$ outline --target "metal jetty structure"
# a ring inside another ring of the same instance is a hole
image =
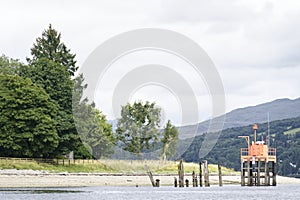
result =
[[[250,136],[238,136],[241,138],[245,138],[247,142],[248,146],[247,148],[241,148],[241,186],[268,186],[273,185],[271,186],[276,186],[276,148],[269,148],[269,139],[267,136],[266,145],[263,136],[261,141],[257,141],[256,136],[256,132],[258,127],[255,123],[253,127],[254,133],[253,141],[250,144]]]

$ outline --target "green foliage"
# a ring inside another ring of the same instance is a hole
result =
[[[112,126],[106,122],[106,118],[102,113],[92,106],[88,104],[80,104],[74,112],[74,117],[79,135],[80,135],[81,140],[84,144],[85,148],[96,158],[99,159],[103,157],[107,157],[113,153],[115,139],[112,130]]]
[[[72,79],[77,69],[75,58],[75,54],[71,54],[69,49],[61,41],[61,35],[49,24],[49,28],[43,32],[41,37],[37,38],[36,42],[31,50],[32,58],[28,58],[29,65],[25,66],[16,60],[10,59],[4,55],[0,57],[0,74],[8,74],[15,75],[17,74],[27,81],[30,79],[30,83],[42,91],[41,96],[46,94],[49,105],[39,104],[35,108],[33,102],[31,110],[26,110],[20,115],[18,106],[12,107],[11,106],[20,104],[18,97],[9,99],[11,111],[1,110],[1,112],[6,112],[7,116],[1,116],[4,134],[1,141],[4,146],[1,152],[1,156],[6,156],[47,157],[58,157],[73,151],[75,152],[75,157],[86,158],[91,158],[94,151],[98,157],[107,156],[113,152],[114,144],[115,140],[113,136],[111,125],[107,124],[105,117],[101,112],[96,109],[93,103],[88,105],[88,99],[81,99],[84,90],[88,86],[84,83],[84,79],[82,74]],[[13,121],[4,121],[10,119],[8,115],[10,112],[14,118],[16,112],[23,122],[14,127]],[[17,134],[23,145],[14,145],[11,138],[5,139],[8,133],[12,135]],[[75,126],[74,118],[79,126],[77,128],[81,130],[83,134],[83,144],[80,139]],[[43,116],[44,109],[48,109],[52,117],[47,118]],[[18,154],[12,154],[10,150],[3,151],[10,148],[20,151],[22,148],[22,153]],[[51,129],[56,137],[44,139]],[[32,137],[29,133],[35,133],[34,141],[37,146],[31,146]],[[11,94],[7,96],[19,95],[19,89],[11,89],[11,93],[16,92],[16,94]],[[43,146],[47,141],[53,142],[56,145]],[[20,139],[24,136],[28,137],[29,142]],[[47,153],[35,149],[44,148]],[[26,101],[24,104],[27,109],[29,103]],[[9,126],[13,127],[9,130],[4,130]],[[5,101],[2,106],[6,106],[7,102]],[[41,122],[47,123],[42,127]],[[73,118],[73,110],[76,114]],[[22,131],[22,137],[18,132]],[[23,96],[27,97],[29,93]]]
[[[34,61],[28,66],[20,68],[20,72],[19,73],[22,77],[29,78],[35,83],[43,87],[52,100],[56,102],[60,108],[64,110],[69,113],[73,112],[72,111],[72,97],[73,81],[69,77],[68,73],[61,64],[52,61],[46,58],[41,58]]]
[[[65,154],[76,149],[81,145],[73,119],[72,108],[72,96],[74,83],[71,79],[71,77],[77,70],[75,58],[75,55],[70,53],[70,51],[61,40],[61,35],[49,24],[49,28],[42,33],[42,37],[37,38],[36,42],[31,50],[32,59],[28,59],[29,63],[29,67],[22,67],[19,74],[24,77],[30,78],[35,83],[43,87],[57,107],[59,109],[55,119],[57,123],[57,130],[59,137],[59,145],[56,152],[57,155]]]
[[[169,119],[164,129],[163,136],[162,140],[161,141],[163,144],[162,154],[161,156],[163,160],[166,160],[170,158],[175,155],[177,145],[178,141],[178,131],[176,127],[171,124],[170,120]]]
[[[20,68],[20,75],[24,77],[29,78],[35,83],[40,86],[45,90],[57,107],[58,111],[55,117],[55,121],[57,122],[57,126],[56,126],[59,137],[59,145],[56,152],[57,155],[65,154],[76,149],[80,144],[78,135],[75,126],[73,118],[72,109],[72,98],[73,82],[70,78],[68,73],[63,66],[50,60],[46,58],[41,58],[32,62],[29,66]]]
[[[58,137],[56,129],[56,123],[54,119],[57,112],[56,106],[50,99],[46,92],[35,84],[34,85],[30,79],[24,79],[16,75],[0,75],[0,152],[1,156],[32,157],[48,157],[51,155],[58,145]]]
[[[49,25],[49,28],[43,32],[41,37],[37,38],[36,42],[31,50],[32,59],[28,59],[29,63],[29,67],[24,67],[20,69],[20,75],[31,79],[35,83],[43,87],[57,107],[59,109],[55,119],[57,123],[57,130],[59,137],[59,145],[56,152],[57,155],[62,155],[75,150],[80,147],[80,140],[78,136],[73,117],[72,108],[72,98],[74,82],[71,78],[77,70],[75,58],[75,54],[71,54],[69,49],[61,41],[61,34],[59,33]]]
[[[17,74],[18,70],[22,65],[18,60],[14,59],[12,59],[4,55],[0,56],[0,74],[6,74],[13,75]]]
[[[155,107],[155,103],[151,103],[147,102],[144,104],[141,102],[136,102],[132,105],[128,104],[122,107],[121,113],[121,117],[118,121],[118,127],[116,131],[117,137],[122,148],[127,151],[134,153],[140,154],[144,150],[150,149],[151,143],[153,147],[153,145],[158,139],[159,135],[159,131],[158,131],[160,119],[160,108]]]
[[[112,130],[112,126],[106,122],[106,117],[100,111],[96,109],[94,103],[88,104],[88,99],[82,99],[82,95],[84,90],[88,86],[84,83],[84,79],[82,74],[74,79],[73,100],[73,113],[74,119],[76,123],[76,127],[86,150],[92,155],[96,158],[99,159],[104,157],[108,157],[114,152],[115,140]]]
[[[76,67],[75,54],[71,54],[70,51],[62,41],[61,43],[61,34],[56,31],[56,30],[52,28],[51,23],[46,31],[45,29],[43,33],[42,32],[42,37],[37,37],[36,42],[31,49],[31,54],[33,57],[32,59],[28,58],[29,63],[33,62],[41,58],[46,58],[58,64],[61,64],[69,74],[70,76],[74,76],[74,73],[77,71],[78,67]]]

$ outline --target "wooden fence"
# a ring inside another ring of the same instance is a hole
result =
[[[83,164],[96,163],[97,161],[98,160],[90,159],[54,159],[36,158],[18,158],[4,157],[0,157],[0,161],[5,162],[5,161],[10,162],[17,162],[15,163],[22,162],[29,162],[46,163],[56,165],[64,165],[79,164]]]

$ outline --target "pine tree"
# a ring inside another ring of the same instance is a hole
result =
[[[61,40],[61,34],[59,33],[54,29],[53,29],[51,23],[46,31],[45,29],[43,33],[42,32],[42,37],[38,37],[35,44],[33,44],[33,48],[31,48],[31,52],[32,58],[27,58],[28,62],[30,63],[37,60],[38,59],[42,58],[46,58],[65,67],[68,72],[69,72],[70,76],[74,76],[74,75],[78,68],[76,65],[75,57],[76,55],[71,53],[71,52]]]

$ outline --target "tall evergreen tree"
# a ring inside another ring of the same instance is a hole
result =
[[[50,97],[53,102],[55,102],[58,108],[58,112],[56,117],[59,140],[59,145],[56,153],[61,155],[69,152],[70,151],[75,151],[81,153],[86,157],[88,152],[80,150],[84,149],[81,140],[86,138],[78,135],[75,123],[83,126],[77,126],[81,133],[82,130],[86,131],[83,135],[87,136],[88,132],[94,135],[90,135],[93,141],[91,146],[92,150],[101,146],[106,146],[99,140],[108,141],[107,144],[111,144],[110,140],[111,140],[112,131],[106,123],[105,116],[94,108],[94,104],[90,105],[87,99],[81,99],[84,90],[88,86],[84,83],[84,79],[82,74],[76,77],[74,75],[77,69],[75,58],[75,54],[71,54],[69,49],[61,41],[61,34],[59,33],[49,25],[49,28],[42,33],[42,37],[37,38],[36,42],[31,50],[32,58],[28,59],[29,63],[29,67],[20,69],[20,74],[25,77],[31,78],[33,82],[43,87]],[[104,155],[106,150],[110,149],[106,147],[103,151]],[[91,144],[86,141],[82,141],[86,144]],[[80,118],[86,114],[86,118]],[[92,132],[90,130],[91,126],[93,128]],[[88,124],[81,121],[85,122],[89,120]],[[93,111],[88,113],[87,110]]]
[[[35,83],[43,87],[49,95],[51,99],[58,106],[58,112],[56,117],[57,125],[57,129],[59,137],[59,145],[57,149],[57,154],[64,154],[74,150],[80,146],[80,140],[74,122],[72,110],[72,98],[74,82],[71,78],[77,70],[75,58],[75,54],[71,54],[70,51],[61,40],[61,34],[56,31],[50,24],[48,29],[43,32],[41,37],[37,38],[36,42],[31,50],[32,58],[28,58],[29,66],[21,68],[19,74],[24,77],[29,78]]]
[[[76,65],[75,54],[72,54],[71,52],[61,40],[61,34],[59,33],[54,29],[53,29],[51,23],[46,31],[45,29],[41,37],[36,38],[36,43],[33,44],[33,48],[31,48],[31,52],[32,58],[28,58],[29,63],[35,61],[40,58],[46,58],[65,67],[68,72],[69,72],[70,76],[74,76],[74,75],[78,68]]]

